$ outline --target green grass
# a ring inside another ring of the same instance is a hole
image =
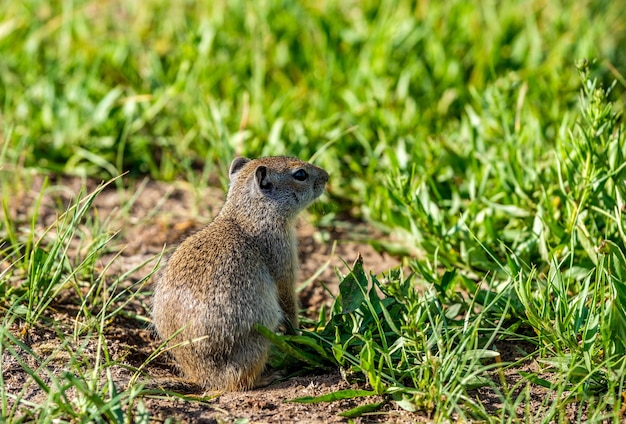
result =
[[[71,372],[58,377],[48,361],[29,351],[34,362],[20,364],[50,399],[30,412],[29,418],[86,420],[100,415],[115,423],[142,411],[138,390],[121,391],[100,379],[111,366],[104,329],[140,287],[119,287],[127,276],[116,276],[113,285],[94,265],[97,259],[117,249],[114,226],[93,216],[91,206],[100,189],[58,207],[58,216],[44,234],[37,233],[39,202],[25,206],[19,217],[12,212],[13,198],[30,187],[33,172],[74,174],[109,180],[117,176],[188,180],[199,189],[216,180],[225,186],[228,165],[235,155],[289,154],[313,159],[330,172],[329,194],[315,212],[320,223],[328,224],[343,212],[361,218],[393,234],[400,243],[378,242],[380,247],[409,255],[410,278],[391,270],[385,279],[367,276],[368,264],[356,264],[352,273],[342,279],[340,297],[301,336],[272,337],[283,353],[275,361],[284,366],[300,361],[312,368],[342,366],[347,376],[388,401],[441,421],[459,418],[514,422],[526,420],[520,410],[542,422],[563,421],[573,406],[578,421],[618,421],[623,418],[626,362],[626,147],[622,114],[626,87],[626,3],[622,1],[550,2],[532,1],[414,3],[403,0],[340,2],[147,1],[140,4],[124,2],[23,0],[0,7],[0,121],[3,127],[0,166],[3,211],[0,231],[0,304],[4,313],[0,353],[16,358],[29,347],[7,328],[18,323],[24,332],[48,322],[56,294],[71,287],[80,300],[73,330],[58,329],[64,347],[96,342],[99,362],[87,364],[81,352],[71,356]],[[521,365],[498,362],[497,346],[522,340],[536,347],[528,356],[541,370],[520,375],[518,383],[507,383],[505,373]],[[25,410],[10,409],[24,394],[8,394],[0,378],[2,416],[17,420]],[[504,406],[495,412],[481,403],[475,389],[491,390]],[[548,391],[540,410],[529,410],[532,387]],[[64,394],[71,388],[80,394],[74,401]],[[55,188],[43,186],[41,196]],[[79,256],[67,254],[78,246]]]
[[[111,374],[120,364],[113,360],[107,338],[109,327],[115,318],[121,316],[125,307],[145,291],[144,286],[156,270],[159,255],[126,271],[112,276],[107,271],[118,255],[97,269],[96,262],[115,249],[114,223],[100,220],[94,212],[93,202],[107,185],[103,183],[88,195],[81,191],[42,234],[37,224],[43,196],[59,190],[44,180],[38,201],[28,207],[28,228],[19,228],[23,218],[12,221],[8,205],[14,189],[7,187],[2,198],[5,213],[2,227],[3,233],[0,256],[6,266],[0,274],[0,308],[3,317],[0,326],[0,356],[3,361],[3,376],[0,380],[1,416],[8,422],[52,422],[59,420],[110,422],[148,421],[149,415],[140,397],[142,386],[138,384],[123,391]],[[8,392],[4,383],[5,372],[16,372],[16,368],[28,376],[21,390]],[[60,293],[73,295],[76,308],[67,310],[67,319],[56,319],[54,315],[62,304],[58,302]],[[128,285],[129,275],[140,269],[145,276]],[[128,211],[118,211],[114,216],[122,220]]]

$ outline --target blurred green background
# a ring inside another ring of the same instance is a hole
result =
[[[464,121],[491,115],[474,130],[484,131],[485,142],[498,143],[509,132],[525,132],[520,144],[553,144],[564,116],[575,107],[579,84],[574,62],[582,58],[597,59],[599,76],[606,80],[625,73],[625,1],[451,1],[445,2],[379,1],[141,1],[5,1],[0,11],[0,99],[2,103],[3,140],[10,160],[59,172],[111,176],[127,170],[169,180],[184,175],[191,168],[228,161],[233,154],[259,155],[292,154],[307,158],[317,153],[319,162],[337,172],[336,192],[352,199],[363,199],[364,182],[378,180],[392,167],[442,168],[439,158],[449,149],[462,150],[469,136],[460,131]],[[511,116],[499,116],[498,108],[509,108]]]
[[[619,86],[608,95],[618,112],[623,108],[626,61],[626,1],[553,1],[537,0],[416,2],[404,0],[362,1],[179,1],[26,0],[5,2],[0,9],[0,93],[4,168],[37,167],[46,171],[108,178],[124,172],[167,180],[182,178],[206,185],[209,175],[219,175],[224,186],[227,166],[235,155],[292,155],[313,159],[331,173],[329,210],[344,211],[408,234],[412,244],[424,244],[431,229],[439,238],[455,226],[460,213],[470,211],[474,222],[479,211],[495,203],[525,210],[540,201],[544,183],[556,183],[554,166],[566,157],[568,137],[581,115],[579,95],[582,84],[576,63],[585,58],[593,62],[590,76],[607,86],[615,80]],[[436,211],[423,200],[426,194],[437,208],[446,208],[439,231]],[[416,206],[427,212],[418,223]]]

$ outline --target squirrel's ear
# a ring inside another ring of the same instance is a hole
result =
[[[267,167],[261,165],[256,168],[255,173],[255,177],[257,185],[259,186],[261,190],[267,190],[271,189],[272,185],[267,176]]]
[[[230,179],[239,171],[249,162],[250,162],[250,159],[243,157],[237,157],[232,161],[229,172]]]

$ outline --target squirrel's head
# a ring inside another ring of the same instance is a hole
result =
[[[328,173],[319,167],[292,157],[268,157],[251,160],[247,158],[239,157],[233,160],[230,169],[230,183],[227,200],[238,208],[247,208],[252,213],[260,213],[277,214],[288,219],[293,219],[298,213],[309,205],[322,194],[329,177]]]

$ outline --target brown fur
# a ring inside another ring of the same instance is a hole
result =
[[[322,194],[329,175],[322,169],[295,158],[281,157],[269,157],[253,160],[238,157],[231,165],[229,190],[225,204],[215,220],[205,228],[187,239],[173,253],[161,278],[156,284],[153,302],[153,321],[160,338],[170,340],[169,345],[188,342],[172,349],[172,354],[187,380],[210,390],[244,390],[264,383],[262,375],[268,357],[269,343],[252,328],[257,322],[275,331],[283,320],[297,328],[297,299],[293,287],[297,273],[296,241],[293,225],[296,215]],[[297,170],[304,170],[308,176],[301,182],[302,173],[296,175]]]

